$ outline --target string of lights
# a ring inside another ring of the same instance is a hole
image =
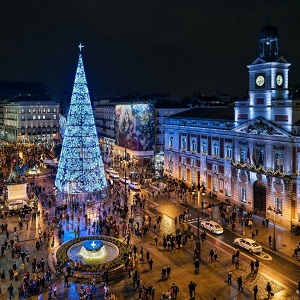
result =
[[[90,193],[104,190],[107,185],[104,168],[97,136],[94,117],[91,105],[87,83],[81,54],[80,54],[76,73],[70,107],[67,118],[67,122],[63,140],[62,149],[59,161],[55,185],[60,192],[77,193]]]

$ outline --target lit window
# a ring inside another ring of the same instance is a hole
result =
[[[283,203],[282,198],[280,198],[276,197],[275,202],[275,207],[276,211],[278,214],[282,214]]]
[[[275,169],[277,170],[281,170],[279,171],[283,172],[283,152],[279,151],[280,152],[276,152],[275,155]]]
[[[54,107],[53,112],[56,113],[56,108],[55,109]]]
[[[186,170],[184,167],[181,171],[182,175],[181,179],[185,181],[186,179]]]
[[[169,147],[172,148],[173,148],[173,137],[171,137],[173,136],[169,137]]]
[[[39,114],[38,117],[39,121],[41,118],[41,116]]]
[[[257,155],[257,165],[259,166],[263,166],[264,164],[264,149],[259,149],[255,152],[258,152],[256,153]]]
[[[214,151],[213,149],[214,153],[215,156],[219,156],[219,143],[215,142],[217,143],[214,143]]]
[[[196,160],[195,159],[191,159],[191,166],[194,167],[196,166]]]
[[[203,153],[207,153],[207,141],[205,140],[203,140],[201,144],[201,152]]]
[[[46,108],[43,108],[42,112],[45,113],[46,113]]]
[[[35,113],[36,113],[36,109],[33,109],[32,112]]]
[[[218,191],[218,178],[214,177],[213,178],[213,191],[216,192]]]
[[[240,189],[240,198],[241,202],[247,203],[246,202],[246,187],[241,186]]]
[[[240,148],[240,162],[242,163],[246,163],[247,161],[247,150],[248,148],[243,146],[241,147]]]
[[[53,119],[56,120],[57,116],[55,115],[53,115]]]
[[[33,115],[32,119],[35,120],[36,119],[36,115]]]
[[[47,112],[50,113],[51,112],[50,108],[47,108]]]
[[[45,115],[43,115],[42,118],[43,119],[45,120]]]
[[[23,109],[21,109],[21,113],[25,113],[25,110]]]
[[[192,140],[192,151],[195,152],[196,152],[196,140]]]
[[[31,113],[31,109],[28,109],[28,113]]]
[[[232,158],[232,146],[233,145],[229,144],[227,145],[226,146],[226,157],[228,158]]]
[[[187,149],[187,141],[186,137],[183,137],[182,140],[182,149],[185,150]]]

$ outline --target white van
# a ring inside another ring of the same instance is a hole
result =
[[[22,200],[15,200],[13,201],[8,203],[8,209],[10,214],[19,214],[21,212],[28,213],[32,211],[32,208],[28,205],[26,201]]]

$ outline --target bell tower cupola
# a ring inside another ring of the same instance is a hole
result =
[[[259,34],[259,49],[258,47],[259,54],[258,56],[264,60],[268,61],[273,60],[279,57],[278,38],[278,32],[276,28],[272,26],[268,25],[263,28],[262,29]]]

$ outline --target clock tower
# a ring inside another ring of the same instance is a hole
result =
[[[258,55],[252,64],[248,65],[249,73],[249,101],[241,107],[236,106],[235,111],[235,116],[237,124],[239,124],[257,117],[262,117],[267,120],[272,121],[272,123],[276,123],[288,131],[291,131],[292,113],[291,100],[289,99],[288,80],[288,73],[290,64],[279,54],[279,38],[277,29],[273,26],[267,25],[260,31],[258,41]],[[242,116],[243,120],[238,117]]]

